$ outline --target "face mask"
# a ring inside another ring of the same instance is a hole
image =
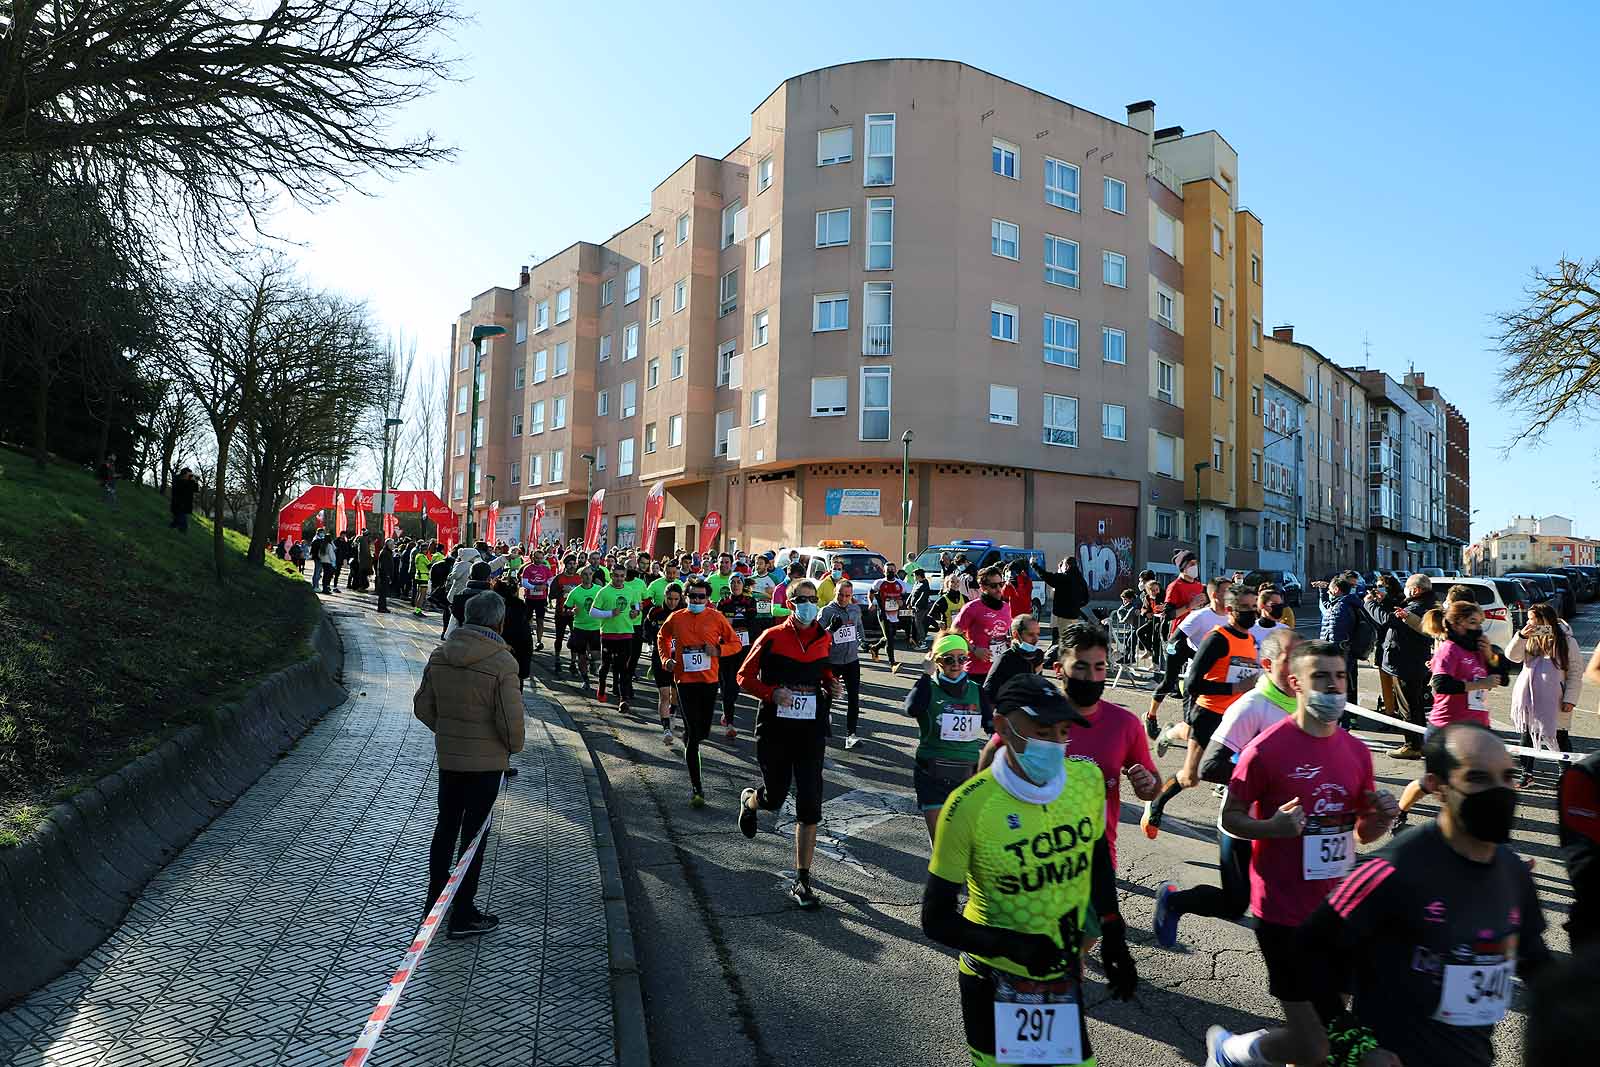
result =
[[[1286,606],[1282,604],[1276,604],[1266,610],[1266,615],[1273,620],[1281,620]]]
[[[1313,691],[1307,694],[1307,706],[1315,718],[1324,723],[1338,722],[1345,712],[1347,701],[1346,694]]]
[[[992,609],[997,609],[1003,606],[1004,601],[1000,596],[992,595],[988,593],[984,593],[981,598],[983,603],[988,607]]]
[[[1515,810],[1518,798],[1516,790],[1508,787],[1496,786],[1471,794],[1463,794],[1457,813],[1465,833],[1480,841],[1499,844],[1508,842],[1515,819]]]
[[[1067,676],[1065,680],[1065,691],[1069,700],[1078,707],[1091,707],[1097,705],[1103,695],[1106,685],[1104,680],[1097,681]]]
[[[1026,653],[1032,653],[1037,652],[1039,647],[1036,643],[1032,643],[1017,641],[1017,648]]]
[[[1248,611],[1239,611],[1234,614],[1235,626],[1241,630],[1247,631],[1254,627],[1258,619],[1258,613],[1252,609]]]
[[[843,573],[842,569],[836,568],[831,572],[833,579],[837,580],[836,581],[842,577]]]
[[[1057,775],[1063,772],[1067,746],[1063,743],[1053,742],[1038,738],[1026,739],[1026,749],[1020,752],[1012,750],[1023,773],[1034,784],[1042,785],[1053,781]],[[1012,737],[1018,737],[1013,731]]]
[[[690,601],[688,604],[688,610],[694,614],[698,614],[704,611],[707,605],[705,601]]]
[[[1190,564],[1185,567],[1183,571],[1184,577],[1192,581],[1197,578],[1198,568],[1197,564]]]
[[[815,622],[819,613],[818,605],[811,603],[799,603],[794,606],[794,617],[803,625],[808,626]]]
[[[967,677],[967,672],[963,671],[953,677],[945,675],[943,672],[939,672],[937,676],[939,681],[943,684],[949,687],[955,687],[964,683]]]

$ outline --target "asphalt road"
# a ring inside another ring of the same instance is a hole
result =
[[[863,743],[846,753],[840,716],[825,773],[825,809],[813,879],[825,906],[803,914],[784,895],[793,854],[790,818],[763,814],[758,838],[747,842],[734,826],[738,792],[759,780],[750,733],[754,706],[743,698],[739,740],[725,743],[718,730],[702,751],[708,807],[691,809],[681,745],[663,746],[649,682],[640,682],[632,714],[582,699],[565,680],[550,684],[547,655],[535,654],[536,673],[573,714],[597,754],[618,839],[642,977],[655,1064],[771,1065],[816,1062],[922,1065],[965,1063],[952,954],[929,942],[920,931],[919,908],[928,855],[925,826],[912,801],[913,723],[899,711],[920,660],[896,677],[884,663],[863,662]],[[1100,1064],[1200,1063],[1208,1024],[1249,1030],[1280,1019],[1248,927],[1201,917],[1186,918],[1178,951],[1161,950],[1149,932],[1155,891],[1168,880],[1184,886],[1215,880],[1215,800],[1208,787],[1184,792],[1169,806],[1162,836],[1150,843],[1137,828],[1138,806],[1124,802],[1119,837],[1119,884],[1142,984],[1132,1003],[1109,1001],[1093,962],[1086,1000]],[[1545,774],[1522,798],[1515,844],[1534,866],[1555,949],[1567,951],[1562,924],[1571,896],[1554,840],[1553,774]],[[1380,786],[1398,793],[1419,766],[1387,757],[1396,735],[1357,731],[1373,747]],[[1573,733],[1580,751],[1600,748],[1599,694],[1590,692],[1581,703]],[[1515,1012],[1496,1034],[1500,1063],[1518,1064],[1522,1018]],[[1600,635],[1600,607],[1586,604],[1574,627],[1586,655]],[[1106,696],[1142,714],[1149,689],[1128,684]],[[1494,719],[1509,722],[1508,690],[1490,694]],[[1377,678],[1369,667],[1361,679],[1363,697],[1376,698]],[[1182,753],[1175,748],[1160,765],[1164,773],[1176,773]],[[1300,613],[1300,630],[1315,631],[1315,607]],[[1164,722],[1178,711],[1169,700]]]

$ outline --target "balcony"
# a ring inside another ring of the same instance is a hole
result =
[[[892,354],[892,324],[868,324],[863,327],[863,356],[888,356]]]

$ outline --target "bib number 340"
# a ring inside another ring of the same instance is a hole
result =
[[[1484,1026],[1496,1024],[1504,1017],[1511,1001],[1513,962],[1506,961],[1472,965],[1450,964],[1445,966],[1439,1004],[1433,1019],[1454,1026]]]

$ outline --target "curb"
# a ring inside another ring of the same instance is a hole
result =
[[[602,881],[602,893],[606,916],[617,1059],[618,1067],[651,1067],[648,1028],[644,1012],[641,979],[606,790],[587,736],[568,711],[564,696],[553,687],[544,672],[537,670],[533,676],[539,682],[535,694],[555,708],[561,721],[582,743],[571,746],[583,772],[589,802]]]
[[[0,970],[0,1010],[71,969],[115,931],[150,879],[224,809],[261,777],[324,713],[347,699],[339,680],[344,662],[343,644],[328,615],[322,614],[312,636],[313,655],[267,677],[236,703],[219,708],[206,720],[186,727],[160,745],[54,807],[38,829],[14,848],[0,850],[0,943],[6,946],[6,967]]]

